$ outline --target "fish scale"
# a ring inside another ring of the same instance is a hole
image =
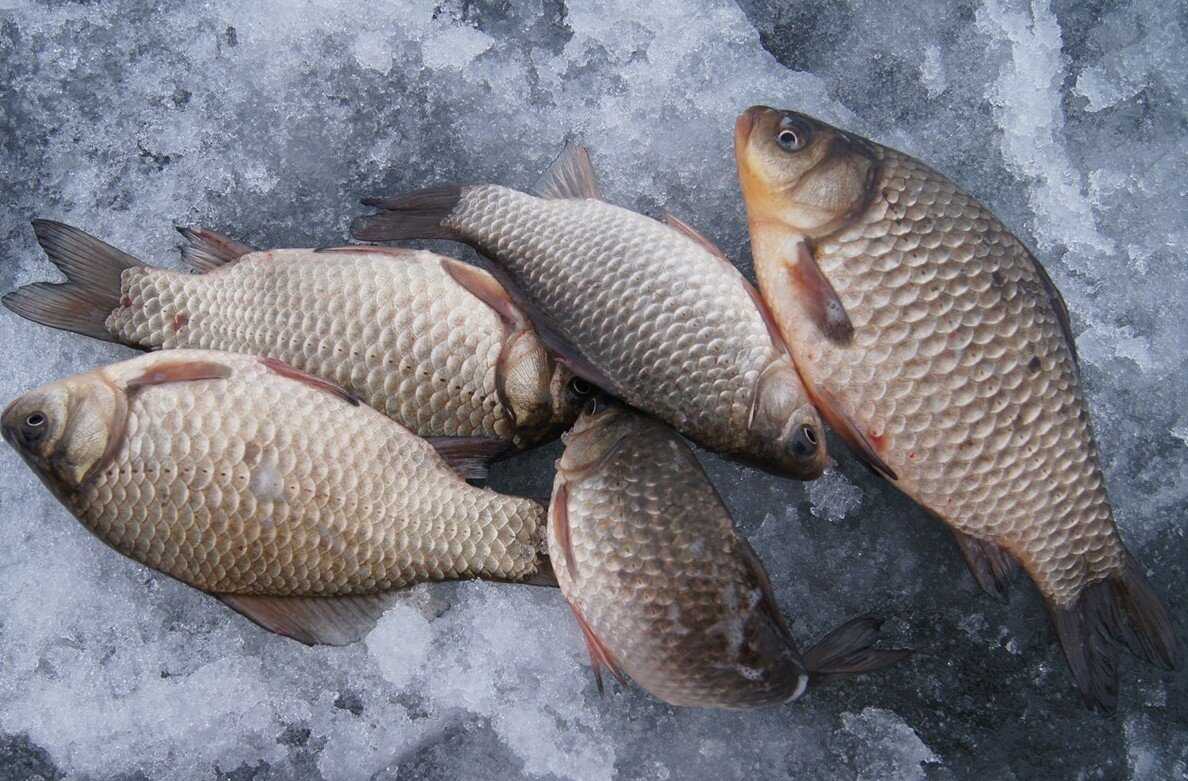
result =
[[[428,253],[401,259],[379,258],[363,253],[313,253],[307,250],[276,250],[252,254],[214,273],[192,275],[151,268],[134,268],[123,272],[121,298],[127,303],[108,316],[107,327],[121,340],[151,348],[172,349],[185,347],[267,354],[351,389],[373,406],[427,436],[484,436],[504,438],[514,437],[513,424],[496,396],[495,369],[504,338],[496,313],[461,290],[439,267],[439,259]],[[189,318],[181,327],[175,325],[179,313]]]
[[[771,339],[757,310],[736,277],[719,267],[707,252],[662,224],[596,200],[543,200],[496,185],[465,187],[462,201],[446,222],[498,256],[528,294],[556,318],[564,331],[602,371],[615,379],[624,399],[695,430],[709,445],[728,450],[742,449],[756,378],[773,356]],[[690,266],[705,272],[690,276]]]
[[[215,593],[323,596],[384,591],[423,581],[483,576],[517,580],[537,572],[544,513],[536,503],[473,487],[461,482],[424,441],[365,407],[352,407],[336,396],[277,375],[253,357],[214,354],[234,372],[229,379],[172,383],[144,388],[130,395],[124,439],[112,462],[65,499],[68,506],[92,532],[124,554],[201,589]],[[189,359],[210,360],[210,353],[179,351],[155,354],[99,371],[115,383],[158,363]],[[272,412],[277,399],[284,399],[284,415]]]
[[[924,165],[891,150],[881,150],[880,194],[856,223],[815,244],[815,256],[846,307],[855,330],[854,348],[819,345],[795,352],[824,387],[849,400],[872,436],[887,438],[882,457],[900,475],[899,486],[965,533],[1001,541],[1020,557],[1042,591],[1058,605],[1066,605],[1087,585],[1119,570],[1122,554],[1078,382],[1077,368],[1029,253],[985,208],[953,187],[931,184],[937,175]]]

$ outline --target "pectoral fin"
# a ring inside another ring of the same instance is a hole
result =
[[[149,386],[180,382],[198,381],[212,379],[225,379],[231,376],[232,372],[231,368],[223,364],[209,361],[177,361],[157,364],[143,374],[128,381],[125,386],[126,391],[130,393]]]
[[[622,685],[627,686],[627,680],[609,649],[597,636],[576,606],[569,604],[585,640],[597,686],[600,695],[604,693],[602,670],[607,668]]]
[[[833,286],[821,270],[814,256],[813,248],[806,238],[797,243],[795,257],[786,261],[787,270],[807,311],[820,332],[829,340],[838,344],[848,344],[852,341],[854,329],[844,305]]]
[[[426,439],[437,452],[464,480],[479,480],[486,479],[490,463],[506,454],[512,448],[507,441],[495,438],[481,437],[434,437]]]
[[[335,383],[325,380],[295,368],[284,362],[277,359],[265,356],[260,358],[261,363],[270,370],[281,376],[301,382],[309,386],[338,397],[352,406],[360,406],[361,400],[355,394],[351,393]]]
[[[827,391],[814,387],[806,387],[815,407],[828,424],[847,444],[851,449],[873,472],[889,480],[898,481],[898,475],[883,459],[867,435],[843,412],[841,407]]]

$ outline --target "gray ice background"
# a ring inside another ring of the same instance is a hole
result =
[[[1042,258],[1070,305],[1087,389],[1122,532],[1183,628],[1187,576],[1183,525],[1188,484],[1188,376],[1185,181],[1188,10],[1183,2],[962,0],[776,3],[604,1],[286,2],[40,3],[0,0],[0,288],[53,277],[27,223],[34,215],[69,221],[155,264],[176,263],[176,224],[203,224],[262,247],[342,244],[357,198],[455,180],[529,187],[572,131],[589,143],[610,200],[653,214],[666,207],[706,232],[749,271],[748,245],[730,147],[735,114],[757,101],[803,110],[929,160],[991,206]],[[363,644],[346,649],[309,649],[267,634],[207,598],[111,552],[76,524],[6,447],[0,460],[0,778],[592,779],[795,778],[879,779],[1172,778],[1188,775],[1188,674],[1166,675],[1126,660],[1119,714],[1102,718],[1080,706],[1034,588],[1019,581],[1007,606],[979,593],[945,530],[870,476],[834,441],[837,469],[807,487],[703,456],[712,475],[771,572],[782,604],[803,643],[862,611],[885,615],[888,639],[920,649],[912,661],[890,671],[814,691],[797,704],[745,714],[670,708],[629,687],[597,697],[578,632],[559,594],[513,586],[436,586],[448,606],[431,619],[411,607],[395,607]],[[131,355],[130,350],[40,328],[1,312],[3,401],[36,384]],[[499,467],[494,485],[508,490],[547,491],[556,447]]]

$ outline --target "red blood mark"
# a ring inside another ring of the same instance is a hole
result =
[[[181,328],[188,323],[189,317],[184,313],[177,313],[173,319],[172,326],[174,331],[180,331]]]
[[[129,296],[126,295],[121,298],[120,303],[122,307],[131,307],[133,303],[133,299]]]
[[[884,450],[886,443],[886,439],[884,435],[874,433],[869,431],[867,437],[873,447],[880,452]]]
[[[908,456],[910,460],[914,460],[917,458],[917,454],[913,451],[914,452],[910,452]]]

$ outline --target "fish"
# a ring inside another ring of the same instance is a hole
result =
[[[1081,385],[1077,354],[1067,306],[1043,266],[992,212],[940,173],[910,156],[794,111],[755,106],[738,116],[735,131],[736,163],[746,206],[758,285],[824,419],[865,464],[949,526],[977,582],[988,593],[1004,598],[1012,575],[1021,565],[1042,593],[1077,689],[1090,707],[1111,711],[1117,706],[1119,649],[1167,670],[1178,665],[1179,644],[1166,610],[1117,530]]]
[[[738,709],[790,702],[802,696],[811,682],[880,669],[908,657],[910,650],[873,648],[881,621],[871,615],[852,619],[802,654],[776,602],[766,570],[745,537],[738,533],[728,510],[686,442],[665,423],[611,402],[589,407],[564,437],[565,449],[557,467],[546,535],[555,576],[584,636],[599,690],[604,669],[625,683],[628,676],[657,699],[680,706]]]
[[[504,495],[466,483],[429,443],[340,388],[273,359],[215,351],[177,349],[151,353],[46,384],[13,400],[0,416],[0,432],[53,495],[97,538],[123,555],[215,597],[268,630],[310,644],[343,645],[361,638],[403,589],[422,582],[479,578],[544,585],[554,582],[544,550],[545,506],[535,500]]]
[[[606,202],[599,192],[586,148],[570,145],[550,168],[532,194],[490,184],[441,186],[391,198],[368,198],[363,202],[382,211],[354,222],[351,234],[360,241],[444,239],[467,243],[493,263],[492,270],[529,315],[546,341],[577,376],[636,407],[665,420],[699,444],[781,475],[807,480],[820,476],[827,458],[821,422],[805,394],[795,368],[755,289],[710,240],[671,214],[663,222]]]
[[[50,220],[34,220],[35,235],[51,261],[68,277],[64,284],[33,283],[3,296],[5,307],[28,320],[145,350],[193,348],[265,355],[343,387],[419,435],[450,440],[449,446],[470,456],[470,476],[482,477],[489,460],[554,439],[572,424],[590,390],[554,359],[532,326],[495,279],[478,268],[430,252],[361,246],[258,251],[229,237],[204,228],[178,228],[187,241],[182,256],[194,273],[152,267],[76,228]]]

